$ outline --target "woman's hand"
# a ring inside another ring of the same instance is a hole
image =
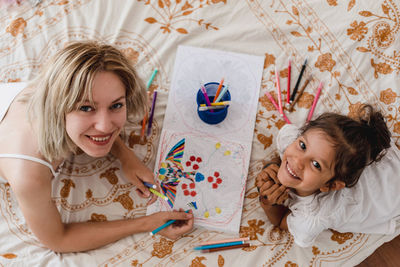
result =
[[[179,211],[161,212],[155,213],[151,215],[152,219],[154,223],[154,229],[155,229],[164,224],[170,220],[176,220],[174,223],[160,231],[158,233],[170,239],[175,240],[179,238],[184,234],[192,230],[194,221],[194,217],[191,210],[187,213],[180,209]]]
[[[147,198],[152,197],[147,204],[148,205],[156,201],[156,196],[150,193],[150,192],[146,186],[144,186],[143,182],[147,182],[155,185],[153,172],[146,166],[143,163],[125,144],[119,136],[115,142],[112,148],[111,153],[115,156],[120,160],[122,166],[122,170],[127,180],[133,184],[136,188],[138,195],[143,198]],[[156,189],[160,191],[160,188]]]

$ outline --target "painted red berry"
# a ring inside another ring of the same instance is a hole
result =
[[[182,184],[182,189],[187,189],[187,184],[182,183],[184,184]]]
[[[190,160],[189,162],[188,160],[186,163],[186,167],[187,165],[189,167],[191,164]]]
[[[212,186],[215,190],[216,189],[218,188],[218,184],[217,183],[213,183]]]
[[[195,156],[190,156],[190,161],[195,161]]]
[[[193,197],[195,197],[197,193],[195,192],[197,191],[193,191],[189,194]]]
[[[195,187],[195,183],[192,183],[188,186],[192,189],[196,188]]]
[[[221,178],[217,178],[216,181],[216,183],[221,184],[222,183],[222,179]]]
[[[213,182],[213,177],[211,176],[208,177],[208,182],[211,182],[209,183]]]
[[[219,175],[219,172],[214,172],[214,175],[215,177],[219,177],[220,173]]]
[[[183,192],[185,196],[187,196],[191,193],[187,190],[184,190]]]
[[[196,161],[199,163],[202,162],[202,161],[201,157],[197,157]]]
[[[195,165],[194,163],[193,168],[195,170],[199,169],[199,167],[196,163]]]

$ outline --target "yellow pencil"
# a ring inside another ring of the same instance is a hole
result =
[[[221,102],[211,103],[211,106],[220,106],[229,105],[232,103],[229,101],[223,101]],[[205,104],[201,104],[202,105],[199,105],[203,107],[207,105]]]
[[[152,188],[148,188],[150,192],[151,192],[155,195],[167,201],[168,201],[168,197],[167,197],[164,195],[157,191]]]

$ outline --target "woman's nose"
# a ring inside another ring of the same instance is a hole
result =
[[[95,129],[104,133],[108,133],[112,131],[113,126],[111,117],[109,113],[107,112],[98,112],[95,119]]]

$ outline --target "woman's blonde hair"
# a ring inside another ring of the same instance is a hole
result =
[[[29,86],[35,89],[28,101],[28,115],[35,128],[38,139],[39,152],[49,161],[60,159],[75,151],[77,147],[66,132],[65,117],[67,113],[77,109],[79,103],[87,99],[92,100],[92,86],[95,75],[100,72],[105,71],[112,72],[118,76],[126,88],[126,102],[128,121],[132,122],[141,118],[147,109],[147,95],[145,86],[128,59],[117,49],[113,46],[92,41],[73,42],[55,54]]]

